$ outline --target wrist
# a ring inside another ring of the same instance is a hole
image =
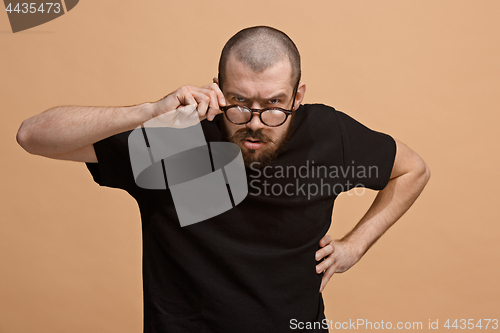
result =
[[[351,256],[355,258],[356,261],[360,260],[361,258],[366,252],[368,248],[364,243],[355,240],[347,236],[346,236],[337,242],[343,243],[341,244],[347,249]]]
[[[143,121],[147,121],[156,117],[157,116],[155,113],[155,103],[147,102],[140,105],[140,113],[145,117],[144,119],[146,120]]]
[[[154,103],[151,103],[147,102],[140,104],[136,105],[127,107],[124,109],[128,112],[129,116],[133,118],[132,122],[137,126],[137,124],[140,125],[155,117],[154,112]]]

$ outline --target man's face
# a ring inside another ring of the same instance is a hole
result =
[[[286,59],[260,73],[255,72],[231,55],[226,66],[226,76],[223,81],[223,90],[227,105],[243,105],[253,109],[260,109],[272,107],[279,107],[288,110],[292,108],[293,92],[294,88],[290,78],[292,72],[290,62]],[[262,167],[272,162],[287,142],[291,134],[293,119],[294,115],[288,117],[285,123],[277,127],[270,127],[263,124],[256,112],[249,123],[242,125],[237,125],[230,122],[224,117],[223,122],[223,129],[228,140],[235,143],[241,148],[246,166],[256,168]],[[302,94],[295,104],[300,105]]]

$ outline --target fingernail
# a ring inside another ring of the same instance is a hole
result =
[[[206,118],[210,121],[212,121],[214,117],[213,115],[210,115]]]
[[[316,253],[316,255],[315,255],[317,260],[319,260],[321,256],[320,253]]]
[[[323,288],[321,285],[319,292],[322,292]]]
[[[321,266],[317,266],[316,269],[318,273],[322,272],[322,270]]]

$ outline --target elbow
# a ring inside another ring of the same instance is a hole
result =
[[[431,176],[431,172],[430,169],[427,164],[425,164],[426,168],[426,173],[425,171],[426,178],[426,182],[428,182]]]
[[[27,147],[28,145],[28,134],[26,129],[24,128],[26,127],[24,122],[23,122],[17,132],[16,136],[16,140],[19,145],[24,149],[29,152]]]
[[[425,186],[428,182],[430,178],[431,174],[430,168],[429,167],[426,162],[421,159],[420,165],[419,168],[419,175],[423,186]]]
[[[30,135],[29,131],[25,122],[23,122],[18,130],[17,134],[16,135],[16,140],[19,145],[26,151],[31,154],[33,154],[30,144]]]

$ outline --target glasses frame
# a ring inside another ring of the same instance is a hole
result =
[[[278,127],[284,124],[288,118],[289,115],[293,114],[294,110],[294,106],[296,98],[298,87],[300,79],[295,86],[293,94],[294,95],[291,108],[290,110],[277,107],[273,107],[261,109],[253,109],[246,106],[234,104],[235,105],[223,106],[219,109],[224,112],[226,119],[230,122],[237,125],[244,125],[252,121],[254,113],[258,113],[260,121],[265,125],[269,127]],[[231,121],[227,115],[227,110],[233,107],[239,107],[248,110],[253,114],[248,121],[241,123]],[[282,123],[275,125],[269,125],[263,121],[262,116],[263,112],[269,111],[276,110],[284,112],[286,116]]]

